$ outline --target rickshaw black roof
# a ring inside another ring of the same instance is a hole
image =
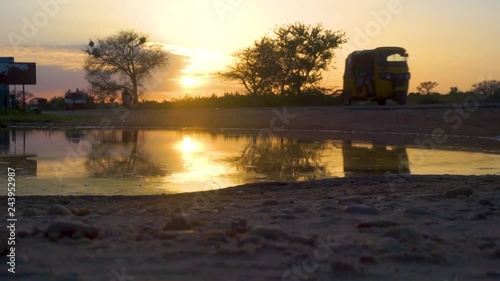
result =
[[[366,63],[370,64],[374,64],[375,57],[378,52],[387,50],[388,51],[395,51],[399,53],[406,53],[405,49],[401,47],[391,46],[385,46],[383,47],[379,47],[375,49],[355,51],[348,55],[346,59],[346,65],[344,73],[344,77],[353,77],[354,73],[353,64]]]
[[[355,51],[350,54],[349,55],[348,57],[360,56],[364,56],[375,55],[376,52],[387,50],[392,51],[396,51],[406,53],[406,51],[405,49],[401,47],[391,46],[386,46],[382,47],[379,47],[374,49],[366,50]]]

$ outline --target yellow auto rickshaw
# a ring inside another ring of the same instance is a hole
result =
[[[410,73],[407,62],[408,54],[404,48],[398,47],[380,47],[373,50],[356,51],[347,56],[344,76],[343,89],[343,99],[345,105],[351,105],[353,100],[370,100],[377,101],[380,105],[384,105],[387,99],[391,99],[401,105],[405,104],[409,86]]]

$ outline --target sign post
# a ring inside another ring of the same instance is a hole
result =
[[[22,87],[23,85],[23,114],[27,113],[26,112],[26,108],[25,95],[25,86],[23,83]]]
[[[8,103],[8,99],[9,93],[8,86],[7,84],[3,84],[4,86],[4,102],[5,114],[7,114]]]

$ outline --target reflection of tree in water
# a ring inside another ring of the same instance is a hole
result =
[[[101,140],[98,144],[94,144],[85,164],[86,167],[91,177],[102,178],[143,176],[147,177],[164,176],[166,171],[150,160],[148,155],[141,151],[138,146],[138,130],[131,131],[122,131],[121,142],[117,137],[116,132],[102,134]]]
[[[324,143],[300,143],[293,140],[281,138],[275,138],[259,140],[253,138],[251,143],[242,151],[241,156],[231,159],[236,165],[238,170],[250,173],[265,174],[269,180],[308,180],[317,179],[326,175],[326,165],[321,163],[321,152],[326,148]]]

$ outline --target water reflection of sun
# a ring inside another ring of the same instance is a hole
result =
[[[197,139],[193,139],[189,136],[184,136],[182,140],[177,142],[175,149],[181,153],[184,170],[181,172],[174,173],[168,176],[168,182],[173,183],[182,183],[187,188],[192,185],[207,185],[217,180],[222,176],[231,172],[233,170],[225,165],[215,161],[218,157],[206,152],[212,150],[203,140]],[[232,184],[228,182],[223,185],[229,185]]]
[[[185,136],[182,141],[177,144],[176,147],[179,150],[185,154],[189,154],[193,152],[199,151],[201,150],[201,146],[200,143],[197,142],[192,140],[189,136]]]

